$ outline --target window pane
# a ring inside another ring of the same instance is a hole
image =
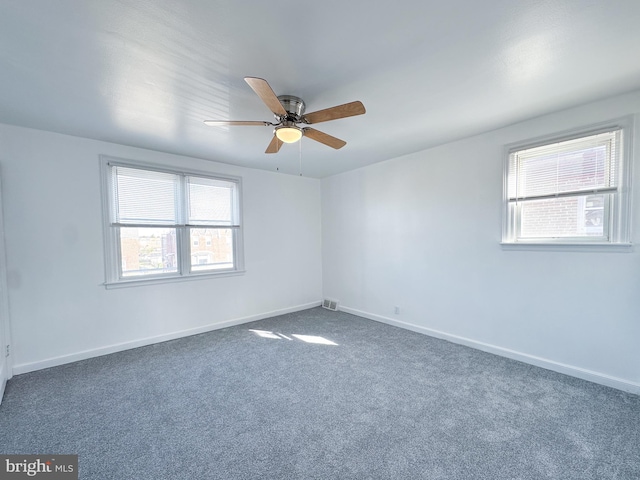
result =
[[[528,198],[567,192],[577,192],[617,186],[616,169],[618,146],[621,140],[621,131],[615,131],[513,152],[510,156],[509,167],[509,198]]]
[[[178,189],[178,176],[174,174],[115,166],[112,171],[114,176],[113,186],[114,200],[114,223],[143,224],[176,224],[176,197]]]
[[[190,228],[191,260],[191,271],[202,271],[228,269],[234,268],[233,240],[233,229],[210,229]]]
[[[603,237],[607,235],[604,226],[604,215],[605,195],[588,195],[582,196],[521,202],[521,238]]]
[[[232,182],[220,180],[197,177],[187,177],[189,200],[188,223],[194,225],[232,225],[237,224],[235,201],[236,184]]]
[[[121,227],[120,232],[120,247],[122,263],[122,276],[127,277],[145,275],[154,275],[177,272],[176,228],[137,228]]]
[[[532,158],[525,162],[521,162],[520,179],[520,195],[524,197],[590,189],[609,186],[604,182],[609,177],[605,175],[607,150],[604,146],[576,151],[565,152]]]

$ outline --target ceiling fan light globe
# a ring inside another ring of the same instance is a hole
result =
[[[302,131],[300,128],[287,126],[276,128],[275,134],[279,140],[285,143],[294,143],[300,140],[302,136]]]

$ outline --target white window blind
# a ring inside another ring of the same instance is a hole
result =
[[[228,181],[189,176],[186,180],[188,187],[188,203],[189,207],[188,222],[189,225],[213,226],[238,226],[237,210],[234,203],[236,184]]]
[[[620,150],[622,129],[586,137],[518,151],[511,153],[509,160],[509,176],[508,197],[510,201],[539,199],[589,193],[599,193],[615,191],[618,186],[617,176],[618,150]]]
[[[148,170],[136,169],[119,166],[113,166],[111,170],[112,174],[113,201],[112,212],[112,223],[120,225],[161,225],[172,226],[178,223],[177,216],[179,177],[173,174]]]

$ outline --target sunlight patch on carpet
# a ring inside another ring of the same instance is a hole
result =
[[[291,336],[292,337],[303,342],[308,343],[326,345],[338,346],[338,344],[324,337],[311,335],[293,334],[289,336],[283,334],[265,330],[249,329],[249,331],[254,333],[259,336],[263,338],[276,339],[281,339],[292,340]]]

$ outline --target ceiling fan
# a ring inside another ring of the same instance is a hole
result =
[[[205,120],[204,123],[211,126],[275,126],[273,137],[265,152],[269,154],[278,152],[283,143],[293,143],[305,136],[335,149],[342,148],[347,142],[310,127],[299,127],[298,124],[310,125],[322,122],[364,114],[366,112],[364,106],[360,101],[356,101],[341,105],[305,114],[305,103],[301,98],[290,95],[276,95],[266,80],[255,77],[245,77],[244,79],[275,116],[277,123],[262,121],[243,121]]]

